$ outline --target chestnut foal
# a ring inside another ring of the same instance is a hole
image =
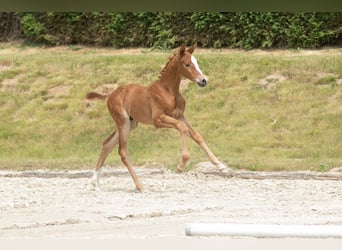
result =
[[[99,189],[99,176],[100,170],[105,160],[116,144],[120,144],[118,151],[122,161],[127,168],[134,181],[137,190],[142,192],[143,186],[135,172],[129,158],[127,141],[129,132],[137,127],[138,122],[153,125],[157,128],[172,128],[177,129],[180,133],[182,144],[182,154],[181,161],[178,167],[178,172],[183,172],[189,159],[189,153],[187,141],[187,136],[193,139],[202,149],[208,156],[212,164],[216,166],[221,172],[227,172],[226,166],[217,159],[207,146],[201,135],[192,128],[187,121],[184,115],[185,101],[179,92],[180,81],[185,78],[197,83],[201,87],[205,87],[208,83],[208,79],[202,72],[199,67],[196,59],[192,54],[196,48],[196,44],[188,48],[182,45],[174,55],[169,60],[162,70],[159,79],[148,86],[142,86],[135,84],[124,85],[118,88],[108,95],[102,95],[92,92],[87,94],[86,99],[107,99],[107,105],[110,113],[116,125],[117,130],[104,140],[101,153],[98,160],[94,174],[92,179],[92,183],[96,189]]]

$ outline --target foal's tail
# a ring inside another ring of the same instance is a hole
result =
[[[86,95],[85,99],[88,100],[96,99],[100,99],[102,100],[107,98],[109,96],[107,95],[102,95],[94,92],[90,92]]]

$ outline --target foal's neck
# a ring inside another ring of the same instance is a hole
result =
[[[174,96],[180,95],[179,94],[179,89],[181,80],[181,76],[179,71],[177,61],[174,59],[169,63],[167,68],[164,73],[161,77],[160,80],[168,92],[169,92]]]

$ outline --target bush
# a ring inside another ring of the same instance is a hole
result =
[[[42,23],[36,20],[36,17],[32,14],[25,14],[21,19],[21,26],[24,34],[27,38],[28,40],[39,41],[41,40],[41,37],[45,31],[44,27]]]
[[[0,12],[0,41],[7,41],[20,38],[21,36],[20,20],[19,16],[15,13]]]
[[[0,32],[0,40],[5,40],[9,34],[16,34],[12,39],[23,37],[26,41],[52,45],[78,44],[121,47],[146,47],[173,48],[182,43],[189,44],[196,40],[200,46],[217,48],[226,47],[250,49],[255,48],[317,48],[328,45],[340,45],[342,38],[342,13],[306,13],[264,12],[194,12],[190,13],[178,12],[117,12],[113,13],[93,12],[36,12],[32,13],[1,13],[0,18],[0,29],[6,26],[6,32]],[[19,29],[14,25],[10,25],[16,17],[20,22],[20,32],[9,33],[8,29]],[[1,18],[7,15],[15,18]]]

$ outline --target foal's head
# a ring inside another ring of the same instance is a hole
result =
[[[195,44],[188,48],[186,48],[184,44],[179,48],[178,52],[179,58],[178,63],[178,67],[181,73],[182,77],[186,78],[192,81],[197,82],[200,87],[205,87],[208,83],[208,78],[202,72],[199,67],[196,59],[192,54],[196,48],[198,46]]]

